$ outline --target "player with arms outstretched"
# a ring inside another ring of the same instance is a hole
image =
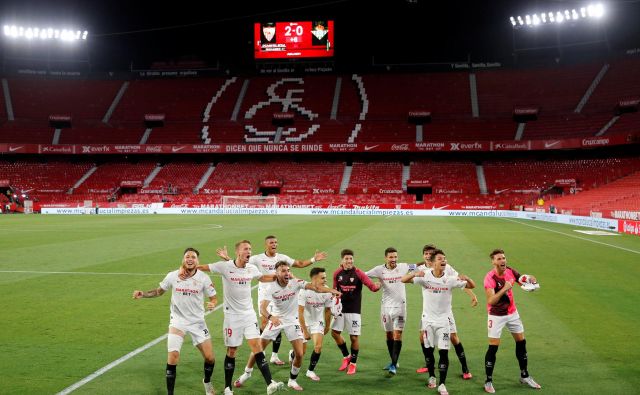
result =
[[[235,244],[236,259],[221,261],[207,265],[197,266],[200,270],[213,272],[221,274],[223,283],[224,311],[223,336],[227,350],[224,367],[225,375],[225,395],[232,394],[232,379],[235,368],[235,360],[238,347],[242,344],[243,336],[246,340],[256,360],[267,385],[267,393],[272,394],[284,388],[284,383],[272,380],[270,369],[263,352],[258,325],[251,294],[251,282],[256,279],[265,282],[271,282],[275,280],[275,275],[266,275],[262,273],[253,265],[248,264],[251,254],[251,243],[247,240],[241,240]],[[217,250],[219,256],[226,255],[226,248]]]
[[[325,252],[316,251],[312,257],[306,260],[294,259],[284,254],[278,253],[278,240],[276,236],[272,235],[267,235],[264,241],[264,252],[253,256],[249,259],[249,264],[256,266],[263,274],[275,274],[275,266],[278,261],[286,261],[291,267],[302,268],[306,267],[316,262],[326,259],[327,255]],[[262,301],[265,300],[265,292],[269,285],[268,283],[260,283],[258,287],[258,304],[259,314],[261,318],[260,327],[260,331],[263,331],[268,322],[266,316],[263,316],[260,307]],[[282,337],[280,333],[273,343],[273,350],[270,358],[270,362],[276,365],[284,365],[284,361],[281,361],[278,355]],[[222,255],[226,254],[226,248],[220,251],[222,259],[230,259]]]
[[[207,309],[212,310],[217,303],[216,292],[209,276],[197,270],[199,253],[195,248],[188,248],[184,250],[181,268],[184,273],[184,279],[179,278],[179,270],[172,271],[161,281],[158,288],[148,291],[134,290],[133,295],[134,299],[159,297],[171,289],[170,319],[167,342],[168,348],[168,354],[166,370],[166,385],[168,394],[172,395],[174,391],[178,361],[185,334],[189,334],[193,344],[201,353],[204,359],[204,377],[203,381],[206,395],[211,395],[215,393],[211,378],[215,362],[211,338],[204,317],[204,296],[208,297]]]
[[[397,365],[402,345],[402,334],[404,329],[407,311],[406,304],[406,295],[405,284],[400,280],[411,270],[415,270],[416,264],[410,265],[406,263],[398,263],[398,251],[393,247],[388,247],[384,252],[385,260],[385,264],[377,266],[366,272],[367,277],[379,279],[382,289],[381,314],[381,322],[383,330],[386,332],[386,342],[391,362],[384,368],[391,377],[397,373]]]
[[[423,299],[423,319],[424,343],[427,350],[427,365],[429,372],[428,388],[436,388],[434,349],[437,345],[439,352],[439,360],[438,365],[440,376],[440,382],[438,389],[439,395],[448,395],[445,383],[449,364],[448,353],[450,346],[450,336],[451,326],[450,321],[452,306],[452,292],[454,288],[475,288],[475,283],[468,277],[463,275],[449,276],[445,274],[446,264],[446,255],[442,250],[436,249],[430,257],[431,269],[424,271],[415,271],[403,277],[402,282],[411,282],[422,287]]]
[[[304,390],[297,382],[297,378],[302,363],[303,351],[303,334],[298,315],[298,295],[301,290],[310,290],[339,296],[340,292],[322,285],[316,285],[300,279],[292,279],[289,263],[285,261],[278,261],[276,265],[276,281],[269,284],[265,294],[266,299],[262,301],[261,308],[262,314],[266,315],[269,322],[261,336],[263,349],[283,331],[292,345],[295,357],[292,362],[288,387],[298,391]],[[252,355],[249,359],[245,371],[233,385],[240,388],[251,376],[256,359]],[[271,303],[272,309],[267,308]]]

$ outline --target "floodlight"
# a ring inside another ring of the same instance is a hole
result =
[[[526,23],[527,25],[531,25],[531,19],[530,15],[526,15],[525,18]]]
[[[45,28],[29,26],[9,25],[3,25],[3,32],[5,37],[14,38],[23,37],[28,40],[38,39],[39,38],[42,40],[53,39],[65,41],[69,41],[86,40],[88,36],[88,31],[84,30],[66,29],[54,29],[50,27]]]
[[[583,6],[580,10],[581,15],[584,19],[585,18],[587,17],[587,9],[584,7]]]
[[[543,23],[546,23],[547,21],[547,17],[546,13],[542,13],[540,16],[541,19]]]
[[[602,4],[600,3],[599,3],[594,6],[594,17],[599,18],[603,16],[604,14],[604,8]]]
[[[514,16],[510,17],[510,21],[514,27],[515,25],[516,27],[516,21],[514,17],[512,17]],[[8,26],[5,26],[5,30],[7,27]]]
[[[540,20],[537,14],[533,14],[532,19],[533,26],[534,25],[538,25],[540,24]]]
[[[564,17],[562,13],[558,12],[556,18],[557,23],[562,23],[564,21]]]

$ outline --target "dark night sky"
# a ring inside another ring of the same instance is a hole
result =
[[[50,20],[57,20],[86,28],[90,33],[89,51],[92,63],[102,68],[126,68],[132,60],[136,66],[143,66],[153,60],[178,59],[182,56],[192,56],[212,62],[218,60],[231,65],[252,65],[252,23],[261,19],[282,20],[308,19],[320,16],[336,19],[336,61],[356,65],[369,63],[372,57],[388,63],[411,62],[460,61],[470,57],[478,61],[503,61],[512,55],[512,29],[508,21],[510,15],[545,10],[556,10],[584,5],[589,2],[561,1],[486,0],[441,2],[421,0],[410,3],[405,0],[352,1],[263,1],[259,2],[217,1],[203,2],[183,1],[160,5],[164,2],[65,0],[61,1],[5,0],[0,6],[0,23],[40,24]],[[640,47],[640,1],[603,1],[607,10],[606,31],[613,50]],[[520,41],[543,39],[529,33]],[[123,34],[119,33],[156,28],[161,30]],[[566,34],[587,34],[576,29]],[[198,24],[181,28],[167,28],[172,26]]]

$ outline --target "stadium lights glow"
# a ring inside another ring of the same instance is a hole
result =
[[[555,23],[560,24],[566,21],[576,21],[582,19],[599,19],[603,17],[605,12],[604,7],[600,2],[596,4],[591,4],[584,7],[539,13],[535,13],[531,15],[528,14],[524,16],[511,16],[509,20],[513,28],[516,29],[526,25],[530,27],[535,26]]]
[[[31,41],[36,39],[45,40],[56,40],[70,42],[85,40],[86,42],[88,35],[88,31],[84,30],[85,31],[70,29],[55,29],[51,27],[44,28],[36,27],[27,27],[12,25],[4,25],[3,28],[4,36],[13,39],[20,39],[22,38]]]

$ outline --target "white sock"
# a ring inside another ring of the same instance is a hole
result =
[[[291,374],[294,375],[298,375],[300,370],[300,367],[296,367],[292,365],[291,370]]]

